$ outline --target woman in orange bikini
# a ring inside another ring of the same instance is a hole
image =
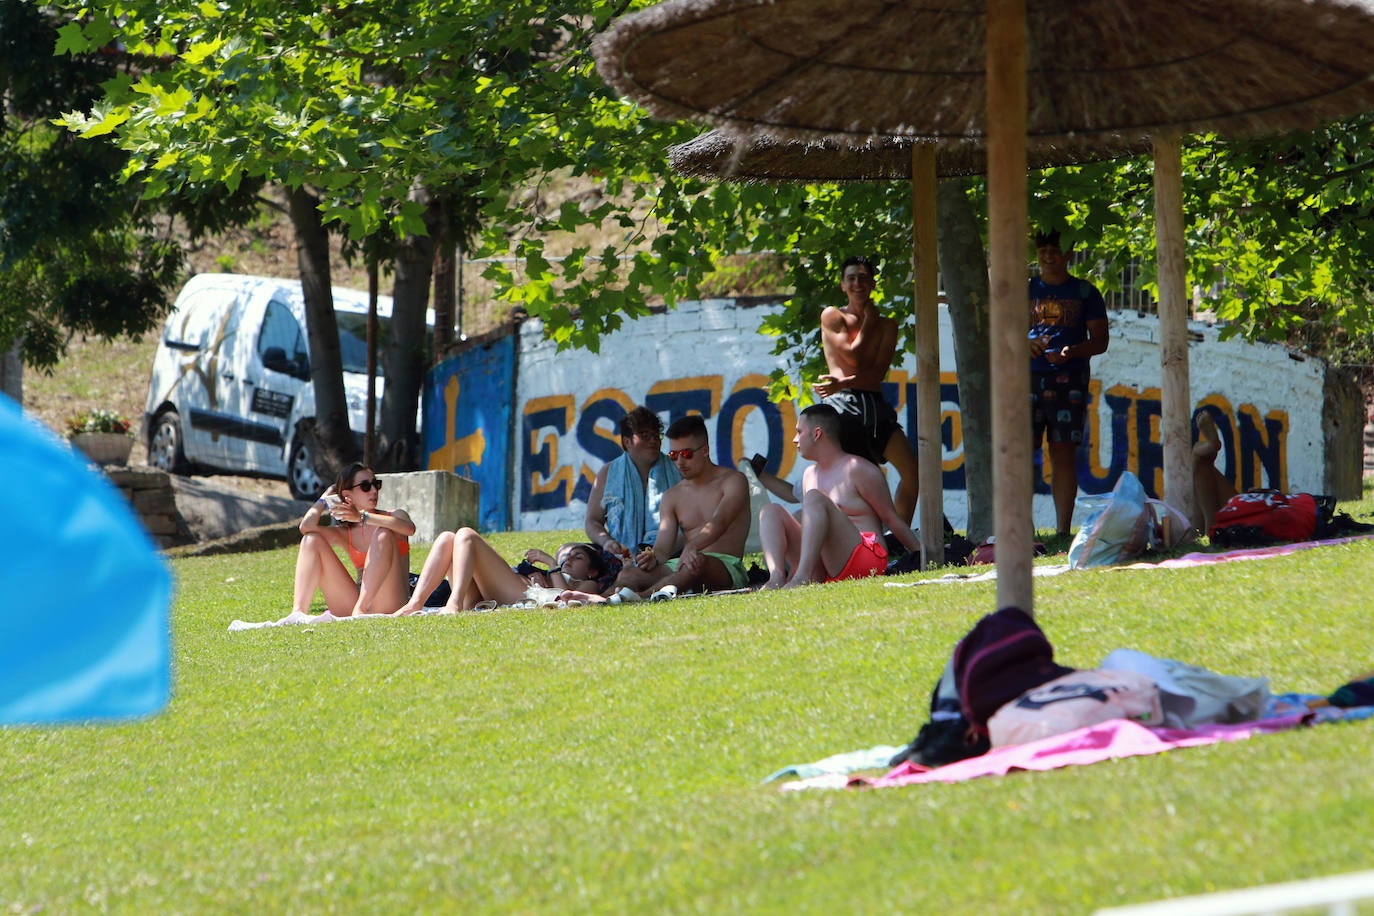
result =
[[[317,590],[323,594],[328,612],[340,617],[371,613],[392,614],[406,604],[409,597],[409,539],[417,529],[404,510],[383,511],[377,508],[382,483],[368,466],[356,462],[346,466],[337,479],[309,509],[298,526],[303,536],[297,559],[292,613],[308,613]],[[344,547],[360,576],[355,582],[333,548]],[[333,517],[333,525],[320,524],[326,511]]]

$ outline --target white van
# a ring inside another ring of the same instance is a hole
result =
[[[285,478],[295,499],[313,499],[328,485],[317,476],[301,424],[315,417],[304,301],[299,280],[210,273],[194,276],[181,291],[165,324],[154,362],[143,424],[149,464],[177,474],[200,470]],[[366,413],[366,326],[368,294],[335,286],[333,296],[338,325],[350,426],[361,439]],[[385,339],[392,299],[379,295],[379,352]],[[383,382],[378,371],[377,398],[380,404]]]

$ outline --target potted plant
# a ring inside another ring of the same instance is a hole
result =
[[[67,422],[68,440],[94,462],[101,465],[126,465],[133,445],[133,429],[129,419],[113,411],[101,408],[97,408],[72,416]]]

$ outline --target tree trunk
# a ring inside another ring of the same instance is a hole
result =
[[[941,270],[950,311],[958,376],[965,479],[968,503],[968,538],[977,544],[993,532],[991,412],[991,380],[989,336],[989,285],[987,257],[976,216],[965,191],[965,181],[954,179],[941,181],[937,190],[938,232]]]
[[[456,236],[452,229],[448,207],[445,203],[441,208],[440,230],[436,238],[436,253],[434,265],[434,286],[433,301],[435,317],[431,363],[437,362],[453,343],[455,336],[457,289]]]
[[[401,241],[396,254],[392,314],[386,350],[383,357],[385,384],[382,395],[378,467],[393,471],[415,469],[418,465],[417,411],[424,374],[429,364],[429,351],[426,330],[426,314],[435,258],[435,239],[440,230],[441,209],[427,189],[417,183],[410,197],[427,205],[425,220],[429,233],[423,236],[411,236]]]
[[[311,358],[311,371],[316,407],[314,430],[316,472],[326,481],[332,480],[344,465],[358,458],[359,452],[349,423],[337,324],[333,305],[329,244],[319,211],[319,199],[301,187],[289,193],[289,208],[297,242],[298,264],[307,317],[307,333]]]
[[[22,385],[23,367],[21,352],[22,338],[16,340],[11,347],[0,353],[0,391],[12,398],[18,406],[23,404],[23,389]]]

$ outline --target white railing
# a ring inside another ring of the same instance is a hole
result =
[[[1357,873],[1208,894],[1097,910],[1093,916],[1271,916],[1301,910],[1309,913],[1324,907],[1327,916],[1355,916],[1357,901],[1374,901],[1374,870]]]

